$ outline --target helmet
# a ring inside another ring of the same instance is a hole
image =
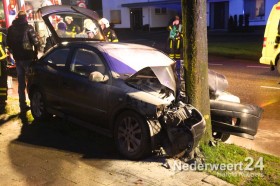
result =
[[[85,29],[88,25],[93,23],[94,22],[90,19],[85,19],[84,22],[84,27]]]
[[[99,24],[102,24],[103,23],[107,29],[108,28],[110,27],[109,21],[105,18],[102,18],[101,20],[100,18]]]
[[[95,23],[90,19],[85,19],[84,22],[84,28],[86,32],[92,32],[96,35],[98,31],[98,29]]]

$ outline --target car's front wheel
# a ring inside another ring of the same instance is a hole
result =
[[[148,125],[145,121],[145,119],[143,118],[138,114],[134,112],[130,111],[126,111],[122,113],[118,116],[118,117],[115,124],[114,135],[117,148],[122,155],[130,159],[136,160],[141,158],[151,152],[150,139],[150,137]]]
[[[51,116],[47,111],[46,109],[45,100],[43,95],[42,92],[37,89],[33,91],[31,95],[31,110],[32,116],[33,116],[35,120],[45,120],[50,118]]]
[[[225,133],[213,131],[212,135],[215,140],[221,140],[223,142],[227,141],[229,139],[230,135],[229,133]],[[224,122],[232,125],[232,119],[230,118],[224,118],[222,121]]]
[[[276,67],[279,74],[280,74],[280,57],[277,62],[277,66]]]

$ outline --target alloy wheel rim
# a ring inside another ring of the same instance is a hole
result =
[[[142,135],[141,134],[141,129],[140,125],[136,119],[132,117],[125,117],[121,122],[118,129],[118,140],[120,144],[121,148],[131,153],[137,151],[137,150],[141,144]]]

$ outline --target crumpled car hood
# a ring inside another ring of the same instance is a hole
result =
[[[173,71],[171,66],[159,66],[153,67],[155,66],[151,67],[147,67],[137,72],[127,79],[125,81],[127,84],[137,89],[142,91],[147,92],[161,98],[166,98],[171,101],[175,99],[176,91],[176,82]]]

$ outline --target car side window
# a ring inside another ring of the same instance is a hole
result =
[[[47,56],[44,60],[45,62],[51,64],[49,65],[55,66],[59,68],[62,67],[64,68],[67,60],[67,57],[69,53],[69,48],[64,48],[62,49],[58,49],[56,50],[52,53]]]
[[[101,59],[100,58],[94,51],[86,49],[78,49],[75,54],[73,58],[72,62],[70,66],[70,70],[75,73],[88,77],[92,72],[97,71],[103,74],[105,74],[105,67]]]

